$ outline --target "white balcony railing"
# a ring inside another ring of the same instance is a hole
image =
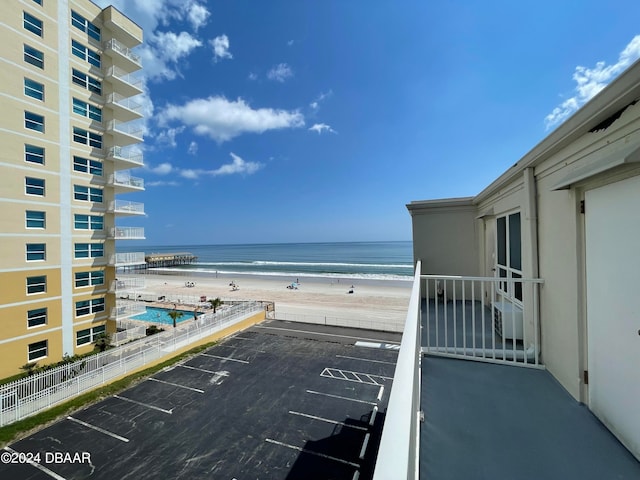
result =
[[[140,56],[114,38],[104,42],[104,50],[107,52],[115,52],[121,55],[129,60],[141,68],[141,60]]]
[[[373,480],[385,480],[392,479],[415,480],[419,478],[419,451],[420,419],[419,414],[421,406],[420,397],[421,368],[420,303],[420,274],[421,264],[418,260],[408,308],[403,335],[397,361],[376,462],[374,470]],[[377,412],[376,405],[373,412]]]
[[[109,148],[107,152],[107,158],[117,161],[129,164],[133,166],[144,166],[144,160],[143,153],[135,147],[131,147],[127,148],[125,147],[115,146]]]
[[[540,339],[538,302],[541,279],[422,275],[422,297],[427,299],[423,313],[423,353],[428,354],[531,367],[542,367],[540,359]]]
[[[127,173],[116,173],[109,176],[108,185],[116,187],[123,187],[129,189],[144,189],[144,180],[141,178],[131,176]]]
[[[146,263],[145,258],[145,252],[126,252],[124,253],[118,253],[114,254],[109,257],[109,265],[119,267],[123,266],[142,265]]]
[[[132,122],[123,122],[116,120],[110,120],[107,125],[107,131],[113,135],[117,135],[118,134],[127,136],[137,142],[143,142],[143,127],[141,123],[136,121]]]
[[[119,239],[123,240],[126,239],[145,239],[143,227],[112,227],[110,230],[110,238],[118,240]]]
[[[110,318],[114,320],[122,319],[146,312],[146,308],[145,303],[132,301],[128,302],[119,301],[116,307],[112,307]]]
[[[107,96],[106,103],[107,105],[116,106],[127,111],[122,114],[123,116],[126,112],[126,119],[134,119],[139,118],[143,116],[143,107],[141,103],[134,100],[133,97],[127,97],[119,93],[112,93]]]
[[[127,94],[126,96],[132,96],[137,95],[143,92],[143,81],[140,75],[133,73],[127,71],[114,65],[107,69],[105,77],[117,86],[118,93]]]
[[[127,201],[123,200],[114,200],[109,203],[108,212],[123,215],[144,215],[144,205],[143,203]]]
[[[110,293],[116,293],[119,295],[132,291],[140,290],[145,288],[145,281],[144,277],[122,277],[118,276],[118,278],[112,281],[110,288]]]

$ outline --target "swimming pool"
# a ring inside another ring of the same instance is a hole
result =
[[[130,319],[172,325],[173,321],[169,314],[174,309],[168,309],[156,307],[146,307],[146,313],[135,315]],[[183,315],[175,320],[178,323],[194,319],[194,314],[193,310],[176,310]],[[202,314],[202,312],[198,312],[198,316]]]

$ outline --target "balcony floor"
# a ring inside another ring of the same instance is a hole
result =
[[[547,371],[542,370],[428,356],[424,356],[422,364],[422,404],[425,420],[421,427],[420,478],[432,480],[485,479],[516,478],[520,480],[588,479],[640,479],[640,464],[586,407],[572,398]]]

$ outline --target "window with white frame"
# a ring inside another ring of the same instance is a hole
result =
[[[34,243],[30,244],[26,244],[26,261],[42,261],[46,260],[46,244],[42,243]]]
[[[100,28],[95,25],[78,13],[72,10],[71,13],[71,22],[73,26],[83,32],[87,33],[88,37],[100,42],[101,38],[101,33]]]
[[[78,214],[74,214],[74,228],[78,230],[85,230],[100,231],[104,229],[104,221],[103,216]]]
[[[45,196],[45,180],[37,178],[29,177],[25,177],[25,194],[30,195]]]
[[[104,256],[104,245],[100,243],[75,243],[74,246],[74,259],[91,258],[99,258]]]
[[[99,80],[76,69],[72,69],[72,82],[96,94],[101,95],[102,93],[102,82]]]
[[[96,298],[96,299],[77,301],[75,304],[75,313],[76,317],[103,312],[105,309],[105,298]]]
[[[500,282],[500,286],[499,291],[508,298],[512,300],[522,301],[522,266],[521,225],[521,214],[518,212],[496,218],[496,239],[497,245],[496,270],[498,277],[506,279],[508,281]],[[517,280],[515,282],[509,280]]]
[[[76,41],[72,39],[72,54],[86,61],[90,64],[98,68],[102,67],[101,66],[101,59],[100,54]]]
[[[106,330],[105,324],[88,329],[81,330],[76,333],[76,345],[79,346],[91,343],[96,341],[98,336],[105,334]]]
[[[31,229],[42,229],[46,228],[46,212],[42,211],[38,211],[26,210],[25,216],[26,228]]]
[[[48,343],[47,339],[42,341],[36,342],[28,345],[28,361],[33,361],[42,358],[47,357],[48,353]]]
[[[25,62],[37,67],[44,70],[44,53],[28,45],[24,44],[23,58]]]
[[[39,326],[46,325],[47,323],[47,307],[43,308],[39,308],[27,311],[27,324],[28,328],[31,328]]]
[[[43,133],[45,129],[45,121],[44,116],[31,112],[25,110],[24,115],[25,128]]]
[[[84,158],[85,157],[73,156],[73,169],[77,172],[86,173],[98,176],[103,176],[103,163],[102,161]]]
[[[29,97],[42,101],[44,101],[44,85],[31,79],[24,77],[24,94]]]
[[[97,149],[102,149],[103,141],[103,136],[99,134],[92,132],[86,130],[78,127],[73,127],[73,140],[78,143],[84,144]]]
[[[75,275],[75,287],[79,288],[91,286],[95,286],[104,285],[105,279],[105,272],[101,270],[96,270],[92,271],[76,272]]]
[[[43,5],[43,0],[33,0],[33,2],[41,6]]]
[[[73,98],[73,112],[81,116],[100,122],[102,122],[102,109],[96,106],[76,98]]]
[[[46,292],[47,278],[46,276],[34,276],[32,277],[27,277],[26,282],[27,294],[33,294],[44,293]]]
[[[85,186],[79,185],[74,185],[74,199],[80,201],[86,201],[98,203],[103,203],[103,190],[99,188]]]
[[[23,12],[23,27],[27,30],[41,37],[43,36],[43,21],[26,12]]]
[[[43,165],[45,162],[45,151],[44,147],[34,146],[36,145],[25,144],[25,161],[27,162],[39,164]]]

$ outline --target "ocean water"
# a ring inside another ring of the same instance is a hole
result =
[[[413,273],[413,259],[412,242],[350,242],[348,243],[310,243],[270,244],[175,246],[123,248],[118,247],[118,252],[143,251],[147,254],[188,252],[198,257],[195,264],[151,270],[189,274],[203,274],[228,276],[241,275],[276,276],[294,279],[314,277],[383,280],[411,280]]]

